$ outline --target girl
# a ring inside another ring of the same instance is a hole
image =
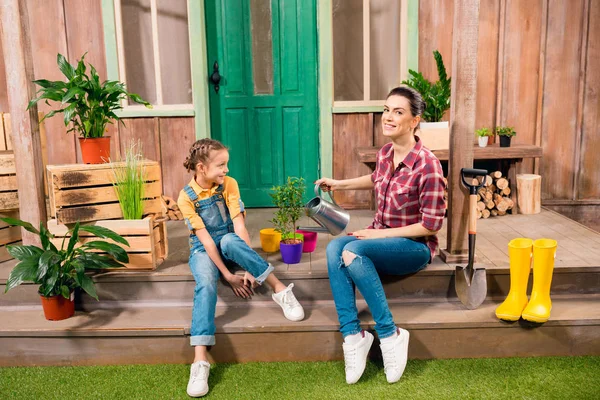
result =
[[[376,168],[373,174],[347,180],[320,179],[316,182],[326,190],[374,189],[378,207],[374,220],[368,228],[354,232],[351,236],[341,237],[331,241],[327,248],[327,258],[329,278],[344,341],[343,346],[347,384],[353,384],[359,380],[365,369],[367,355],[374,339],[372,334],[361,330],[356,308],[355,287],[360,291],[371,311],[380,342],[387,382],[393,383],[399,380],[406,366],[409,337],[409,332],[395,326],[378,273],[402,275],[419,271],[430,262],[438,247],[438,241],[435,235],[442,225],[445,211],[443,172],[439,161],[432,152],[423,146],[415,134],[425,105],[419,93],[409,87],[397,87],[389,93],[382,116],[383,135],[392,140],[378,151]]]
[[[255,252],[250,246],[250,239],[245,224],[245,211],[236,180],[227,176],[229,155],[227,148],[220,142],[210,139],[201,139],[192,145],[184,166],[188,171],[195,171],[195,176],[179,194],[178,204],[190,232],[190,249],[189,264],[196,283],[192,315],[190,344],[195,347],[195,359],[191,367],[190,378],[187,388],[188,396],[199,397],[208,393],[208,378],[210,367],[207,356],[207,346],[215,345],[215,311],[217,300],[217,281],[220,275],[227,281],[236,295],[243,298],[249,298],[253,294],[252,288],[265,282],[275,291],[271,298],[282,308],[286,318],[293,321],[301,321],[304,317],[304,311],[292,292],[293,283],[286,287],[275,276],[272,272],[274,268]],[[238,265],[246,271],[243,277],[230,272],[227,266]]]

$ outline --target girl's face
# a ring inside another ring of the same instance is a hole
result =
[[[197,173],[204,177],[205,180],[209,182],[214,182],[218,184],[223,184],[225,177],[229,171],[228,168],[229,154],[227,149],[223,149],[221,150],[212,150],[209,155],[209,160],[206,164],[201,162],[197,164]]]
[[[382,116],[383,135],[389,137],[393,140],[406,135],[412,135],[420,120],[420,116],[412,116],[410,108],[410,104],[408,99],[404,97],[395,95],[390,97],[386,100]]]

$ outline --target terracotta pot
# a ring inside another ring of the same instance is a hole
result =
[[[85,164],[100,164],[109,162],[110,154],[110,137],[94,138],[89,138],[85,139],[80,137],[79,140],[83,162]]]
[[[74,298],[72,293],[70,299],[66,299],[61,295],[48,297],[40,296],[45,317],[48,320],[54,321],[63,320],[68,318],[74,315]]]

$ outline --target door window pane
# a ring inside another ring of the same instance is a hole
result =
[[[254,94],[273,94],[273,68],[272,45],[272,19],[271,0],[251,0],[250,4],[251,12],[252,61],[253,69]]]
[[[156,103],[156,94],[154,60],[152,38],[152,29],[150,0],[122,0],[121,5],[123,37],[123,44],[125,57],[125,68],[127,87],[128,91],[139,94],[143,98],[151,103]],[[137,104],[137,103],[130,101],[130,104]]]
[[[190,52],[187,7],[187,0],[157,0],[158,31],[163,104],[187,104],[192,103],[192,90],[190,64]]]
[[[400,84],[400,41],[401,1],[397,0],[370,0],[370,96],[372,100],[380,100],[385,99],[390,90]]]
[[[334,75],[334,100],[339,101],[364,100],[363,58],[363,0],[334,0],[332,5],[333,31]]]

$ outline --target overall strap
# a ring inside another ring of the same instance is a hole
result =
[[[195,192],[190,186],[191,185],[186,185],[184,188],[184,190],[192,202],[195,202],[198,198],[197,194]]]

